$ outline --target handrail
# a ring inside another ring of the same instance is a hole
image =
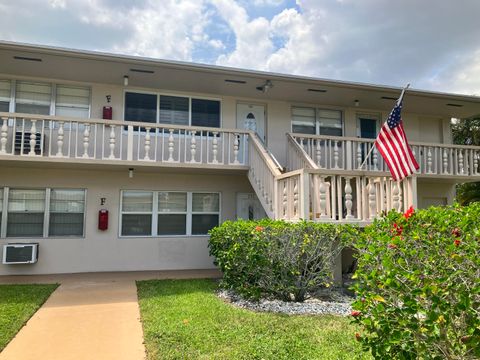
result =
[[[257,150],[272,173],[272,175],[277,176],[281,175],[282,173],[277,166],[277,164],[271,159],[273,159],[260,141],[257,136],[252,136],[252,134],[255,135],[253,132],[249,132],[250,135],[249,140],[250,138],[252,144]]]
[[[257,139],[257,143],[259,143],[267,153],[270,158],[272,159],[275,164],[276,167],[282,174],[284,170],[284,168],[280,163],[276,157],[274,155],[259,138],[257,133],[253,131],[250,131],[249,133],[249,137],[251,138],[255,138],[256,141]]]
[[[369,143],[374,143],[376,139],[356,137],[336,136],[319,135],[296,133],[286,133],[293,137],[323,140],[346,141],[364,142]],[[427,143],[423,142],[409,141],[410,145],[422,146],[437,147],[441,147],[463,149],[480,150],[480,146],[466,145],[453,144],[441,143]]]
[[[158,128],[178,130],[197,131],[221,132],[237,134],[248,134],[252,132],[248,130],[223,128],[186,126],[169,124],[140,122],[136,121],[114,120],[96,119],[92,118],[88,119],[58,116],[32,114],[20,113],[0,112],[0,119],[9,118],[23,118],[33,120],[46,120],[70,122],[89,124],[99,124],[108,125],[125,126],[142,127]]]
[[[287,133],[287,139],[292,146],[293,146],[296,151],[300,152],[301,155],[308,166],[312,169],[319,169],[318,165],[314,162],[303,148],[303,147],[298,144],[290,133]]]

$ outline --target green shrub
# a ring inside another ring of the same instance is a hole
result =
[[[225,287],[231,288],[246,297],[257,299],[262,296],[270,296],[287,301],[303,301],[311,294],[323,286],[330,286],[332,282],[334,261],[341,251],[347,237],[355,228],[346,225],[321,224],[310,222],[287,223],[283,221],[262,220],[258,221],[229,221],[210,231],[210,254],[214,256],[217,264],[223,273],[223,283]]]
[[[367,227],[356,243],[358,254],[358,267],[354,276],[357,282],[354,287],[357,297],[352,314],[354,321],[363,326],[363,333],[356,336],[366,349],[370,349],[376,359],[471,359],[480,358],[480,203],[466,207],[455,206],[433,208],[416,212],[410,211],[405,214],[391,212]]]

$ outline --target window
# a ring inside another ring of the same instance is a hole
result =
[[[183,192],[158,192],[158,226],[157,235],[187,235],[187,193]]]
[[[45,83],[38,83],[18,81],[16,85],[15,112],[24,113],[46,115],[50,115],[50,109],[52,88],[51,84]]]
[[[77,87],[61,85],[57,85],[56,91],[55,114],[59,116],[75,117],[80,118],[89,118],[90,94],[90,89],[87,87]]]
[[[144,236],[152,234],[153,194],[152,192],[137,191],[124,191],[122,197],[122,227],[121,234],[127,236]]]
[[[11,93],[11,82],[8,80],[0,80],[0,112],[9,112]]]
[[[83,236],[84,222],[85,191],[83,190],[52,189],[50,193],[49,226],[49,236]]]
[[[292,110],[292,131],[295,133],[316,134],[316,129],[315,108],[305,108],[293,107]]]
[[[157,123],[157,95],[127,92],[125,95],[125,110],[124,119],[127,121],[135,121],[153,123]]]
[[[321,135],[342,136],[343,134],[342,112],[338,110],[330,110],[310,108],[300,107],[292,107],[292,131],[296,133],[313,134]]]
[[[343,133],[342,128],[342,115],[341,111],[335,110],[323,110],[317,109],[317,120],[319,124],[319,134],[321,135],[342,136]]]
[[[219,193],[192,193],[192,234],[195,235],[208,233],[208,231],[219,224]]]
[[[220,193],[165,192],[161,191],[152,192],[148,191],[122,191],[121,223],[120,230],[122,236],[154,236],[191,235],[206,235],[210,229],[218,225],[220,217]]]
[[[163,124],[183,125],[187,126],[220,127],[220,101],[167,95],[145,94],[139,93],[125,92],[125,115],[124,119],[127,121],[137,121],[153,123],[157,123],[157,111],[158,113],[158,123]]]
[[[45,206],[45,190],[34,190],[10,189],[8,195],[7,233],[7,237],[43,237]]]
[[[35,237],[54,236],[84,236],[84,231],[85,196],[86,191],[82,189],[18,189],[0,188],[0,234],[9,237]]]
[[[192,126],[215,127],[220,127],[220,102],[218,101],[198,99],[192,99]]]
[[[189,98],[182,97],[166,96],[160,96],[160,117],[159,122],[162,123],[180,125],[189,125]]]

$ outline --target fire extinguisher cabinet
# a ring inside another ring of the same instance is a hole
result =
[[[110,120],[112,119],[113,111],[112,107],[110,106],[104,106],[103,109],[103,119],[106,119]]]

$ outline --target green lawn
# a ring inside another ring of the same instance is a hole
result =
[[[216,283],[210,280],[152,280],[137,282],[138,293],[146,347],[149,359],[285,359],[293,360],[300,359],[320,359],[325,360],[350,359],[370,359],[370,355],[364,354],[354,336],[356,328],[349,323],[349,319],[336,316],[291,316],[268,313],[258,313],[236,308],[223,302],[215,296]]]
[[[58,285],[36,285],[0,285],[0,352],[36,311],[48,298]]]

